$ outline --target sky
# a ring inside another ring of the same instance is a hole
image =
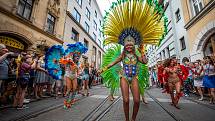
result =
[[[115,0],[96,0],[98,4],[103,15],[105,15],[105,11],[103,10],[108,10],[110,7],[112,2],[117,1]]]

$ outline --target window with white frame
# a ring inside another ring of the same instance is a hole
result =
[[[82,6],[82,0],[76,0],[79,5]]]
[[[95,42],[97,37],[95,33],[93,31],[93,39]]]
[[[101,47],[101,40],[98,39],[99,44]]]
[[[81,16],[79,12],[74,8],[73,13],[74,14],[72,14],[76,21],[80,23]]]
[[[99,36],[102,37],[102,32],[103,31],[99,30]]]
[[[94,19],[94,25],[92,26],[96,29],[94,30],[97,30],[97,24]]]
[[[86,13],[85,13],[88,19],[90,20],[90,12],[88,8],[86,6]]]
[[[193,8],[193,14],[194,16],[198,14],[203,8],[203,5],[202,0],[191,0],[192,10]]]
[[[180,10],[178,9],[175,13],[176,18],[176,22],[177,22],[181,19]]]
[[[19,0],[17,14],[23,17],[24,18],[29,20],[32,12],[33,4],[34,1],[32,0]]]
[[[85,29],[89,34],[89,24],[88,26],[87,22],[85,22]]]

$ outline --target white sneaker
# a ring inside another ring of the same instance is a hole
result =
[[[24,99],[24,102],[25,104],[30,102],[30,99]]]
[[[203,97],[200,97],[202,98],[198,99],[199,101],[203,101]]]

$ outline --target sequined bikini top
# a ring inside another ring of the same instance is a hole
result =
[[[134,55],[130,56],[132,57],[125,56],[125,58],[123,60],[123,64],[126,65],[124,64],[129,65],[136,65],[138,61],[136,56]]]

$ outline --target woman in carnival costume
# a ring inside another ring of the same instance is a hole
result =
[[[186,80],[188,76],[188,70],[182,65],[178,64],[176,59],[174,58],[170,59],[167,59],[164,63],[164,68],[165,66],[163,73],[164,76],[165,74],[165,78],[164,82],[166,83],[167,83],[168,89],[168,93],[170,94],[172,102],[172,105],[176,107],[177,109],[181,109],[178,107],[178,103],[180,99],[180,97],[184,94],[181,91],[181,85],[183,85],[184,80]],[[176,90],[176,94],[174,94],[174,89]],[[166,79],[166,82],[165,81]]]
[[[119,0],[116,2],[114,2],[109,11],[104,18],[104,34],[106,37],[103,45],[112,44],[121,44],[109,49],[107,53],[110,53],[110,58],[104,58],[103,63],[103,68],[100,72],[107,83],[114,87],[120,85],[123,98],[123,104],[126,121],[129,121],[129,87],[133,95],[134,105],[133,110],[132,121],[135,121],[139,109],[140,97],[140,93],[143,94],[144,90],[144,85],[147,85],[143,78],[144,76],[143,70],[142,68],[147,62],[144,51],[144,45],[149,44],[157,45],[164,37],[166,33],[166,25],[167,19],[162,16],[164,16],[164,12],[161,6],[158,1],[154,0]],[[117,75],[122,69],[122,73],[121,77]],[[123,66],[124,67],[117,66],[121,61]],[[120,45],[124,46],[121,53]],[[136,50],[139,50],[140,56],[139,57]],[[120,84],[116,81],[120,79]],[[138,49],[134,47],[137,45]]]
[[[66,98],[64,101],[64,108],[66,109],[71,107],[75,100],[75,97],[77,89],[77,78],[79,75],[80,65],[79,60],[82,54],[86,53],[88,49],[87,49],[82,43],[78,42],[74,44],[68,44],[66,49],[65,52],[61,45],[53,46],[51,47],[47,53],[46,60],[46,64],[50,74],[56,79],[61,79],[62,71],[62,69],[60,65],[64,65],[65,67],[65,72],[66,88],[67,89],[66,94]]]

